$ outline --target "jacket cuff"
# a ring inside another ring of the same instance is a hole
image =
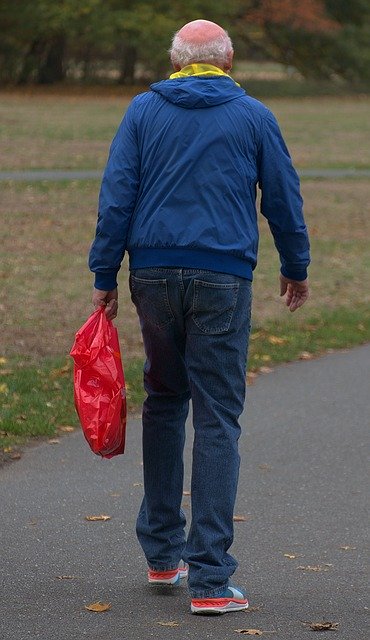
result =
[[[101,273],[97,272],[95,275],[95,281],[94,285],[96,289],[106,291],[110,291],[114,290],[117,286],[117,272],[109,273]]]
[[[289,269],[285,267],[281,267],[281,274],[285,277],[292,280],[298,281],[302,281],[306,279],[308,277],[307,268],[299,270]]]

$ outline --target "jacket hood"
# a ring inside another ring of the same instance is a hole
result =
[[[151,85],[151,90],[159,94],[168,101],[180,107],[188,109],[208,108],[225,103],[245,95],[245,91],[234,82],[230,77],[224,76],[207,77],[193,76],[188,77],[164,80]]]

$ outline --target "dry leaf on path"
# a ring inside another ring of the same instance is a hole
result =
[[[250,613],[259,612],[264,608],[264,604],[259,604],[261,605],[250,606],[246,609],[243,611],[246,613]]]
[[[235,632],[238,633],[251,636],[262,636],[264,632],[258,629],[236,629]]]
[[[258,374],[254,372],[248,372],[246,377],[247,385],[249,385],[249,386],[253,384],[255,380],[258,376]]]
[[[344,546],[340,546],[339,549],[342,550],[346,551],[351,550],[356,550],[356,547],[347,545],[342,545]]]
[[[60,431],[68,433],[75,431],[75,428],[72,426],[66,425],[62,425],[64,426],[59,426],[56,428]]]
[[[233,517],[233,521],[236,522],[245,522],[247,519],[247,517],[242,515],[234,515]]]
[[[56,577],[56,579],[63,580],[70,580],[75,578],[75,576],[69,575],[59,575],[54,577]]]
[[[272,467],[269,465],[265,463],[263,463],[258,465],[258,468],[263,471],[271,471]]]
[[[15,452],[10,454],[10,459],[13,460],[17,460],[21,458],[22,456],[20,452]]]
[[[85,605],[85,609],[89,610],[89,611],[101,613],[101,612],[105,612],[111,609],[111,604],[109,603],[105,603],[98,601],[99,602],[92,603],[89,605]]]
[[[184,490],[183,492],[183,496],[190,496],[191,494],[191,492],[187,490]]]
[[[170,627],[175,627],[180,626],[178,622],[173,621],[165,622],[160,621],[156,623],[161,626]]]
[[[333,622],[321,622],[319,623],[308,623],[311,630],[316,631],[320,631],[337,630],[339,626],[339,623]]]
[[[263,374],[268,374],[273,372],[273,369],[271,367],[263,366],[259,368],[259,372]]]
[[[92,515],[88,516],[84,516],[87,521],[107,521],[111,519],[111,516],[105,515]]]
[[[284,553],[283,556],[289,559],[296,559],[297,557],[297,555],[295,554]]]
[[[60,444],[60,440],[57,438],[52,438],[48,440],[48,444],[54,445],[55,444]]]
[[[328,569],[334,565],[331,564],[327,564],[323,565],[317,565],[313,566],[309,565],[305,566],[298,566],[297,569],[299,570],[317,572],[324,572],[330,570]]]

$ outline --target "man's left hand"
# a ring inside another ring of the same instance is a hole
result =
[[[308,280],[298,281],[287,278],[280,273],[280,296],[284,296],[286,293],[286,299],[285,301],[291,312],[293,312],[300,307],[307,301],[309,294]]]

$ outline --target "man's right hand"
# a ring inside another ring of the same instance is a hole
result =
[[[118,292],[117,288],[111,291],[105,291],[94,288],[92,300],[95,310],[101,306],[106,306],[105,311],[106,315],[109,320],[113,320],[117,316],[118,308]]]
[[[285,301],[291,312],[293,312],[304,304],[307,300],[309,296],[309,291],[308,280],[306,279],[302,281],[297,281],[287,278],[280,273],[280,296],[284,296],[286,293],[286,297]]]

